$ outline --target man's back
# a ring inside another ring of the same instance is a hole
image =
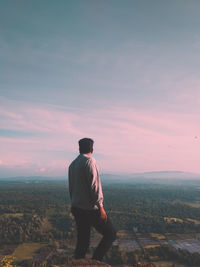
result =
[[[101,186],[100,179],[97,168],[95,159],[84,154],[80,154],[71,164],[69,167],[69,175],[68,173],[69,181],[69,189],[72,206],[77,207],[88,210],[96,209],[102,203],[103,199],[102,189]]]

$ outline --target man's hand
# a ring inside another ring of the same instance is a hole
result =
[[[100,218],[106,222],[107,220],[107,215],[103,207],[100,207]]]

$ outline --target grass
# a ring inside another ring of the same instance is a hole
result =
[[[182,266],[183,267],[183,265],[175,265],[178,264],[174,261],[175,262],[169,261],[152,261],[152,262],[155,266],[156,267],[166,267],[177,266],[181,267]]]
[[[198,220],[187,218],[187,221],[192,222],[197,225],[199,225],[200,223],[200,221]]]
[[[44,218],[42,222],[42,229],[43,231],[47,231],[53,228],[52,224],[49,222],[48,218]]]
[[[164,217],[164,220],[170,223],[171,222],[178,222],[183,223],[183,220],[179,218],[171,217]]]
[[[200,208],[200,201],[195,201],[197,202],[184,202],[184,204],[194,208]]]
[[[168,217],[164,217],[164,220],[168,222],[169,223],[174,222],[178,222],[183,223],[183,220],[179,218]],[[193,222],[194,224],[199,225],[200,223],[200,221],[195,219],[187,218],[186,220],[189,222]]]
[[[46,245],[47,244],[41,243],[35,243],[31,242],[29,243],[25,243],[18,245],[11,256],[15,257],[15,258],[17,261],[20,260],[32,259],[35,252],[36,251],[42,247]]]
[[[149,235],[153,238],[160,239],[158,240],[165,239],[165,236],[161,234],[156,233],[152,233]]]
[[[161,247],[160,246],[159,244],[152,244],[144,246],[144,248],[148,249],[149,248]]]
[[[1,216],[8,217],[22,217],[23,215],[23,213],[6,213]]]
[[[120,237],[129,237],[132,233],[130,231],[126,230],[120,230],[117,232],[117,236]]]

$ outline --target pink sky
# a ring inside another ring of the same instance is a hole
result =
[[[3,99],[0,109],[1,121],[1,128],[8,128],[13,131],[11,136],[0,136],[1,145],[0,164],[0,168],[15,169],[23,174],[44,175],[65,175],[68,164],[78,153],[77,141],[83,137],[92,137],[95,141],[95,151],[94,156],[98,161],[100,166],[101,172],[113,172],[128,173],[149,171],[172,170],[176,170],[196,172],[200,172],[199,162],[200,154],[200,125],[197,123],[200,119],[200,114],[187,114],[168,112],[155,112],[147,110],[138,110],[126,107],[101,109],[97,109],[92,111],[85,109],[66,109],[49,105],[36,105]],[[21,133],[23,134],[15,137],[15,133]]]
[[[152,1],[92,1],[86,0],[51,2],[43,0],[30,5],[29,1],[24,1],[21,5],[16,1],[0,1],[0,46],[1,50],[0,57],[1,67],[0,91],[0,177],[22,175],[66,175],[67,164],[77,155],[78,150],[77,143],[80,138],[90,137],[95,140],[95,156],[99,164],[101,172],[123,173],[168,170],[200,172],[200,77],[199,73],[200,65],[200,1]]]

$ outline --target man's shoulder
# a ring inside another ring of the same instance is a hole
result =
[[[70,168],[75,165],[76,165],[77,162],[81,160],[80,159],[78,155],[70,164],[69,167]]]
[[[91,156],[87,158],[86,163],[91,164],[96,164],[96,161],[94,157]]]
[[[73,160],[69,166],[69,168],[78,163],[86,164],[87,165],[91,165],[96,164],[96,160],[92,157],[91,156],[89,157],[83,154],[78,155],[74,160]]]
[[[98,168],[95,158],[91,157],[89,157],[85,163],[86,168],[93,169],[91,170],[96,170]]]

